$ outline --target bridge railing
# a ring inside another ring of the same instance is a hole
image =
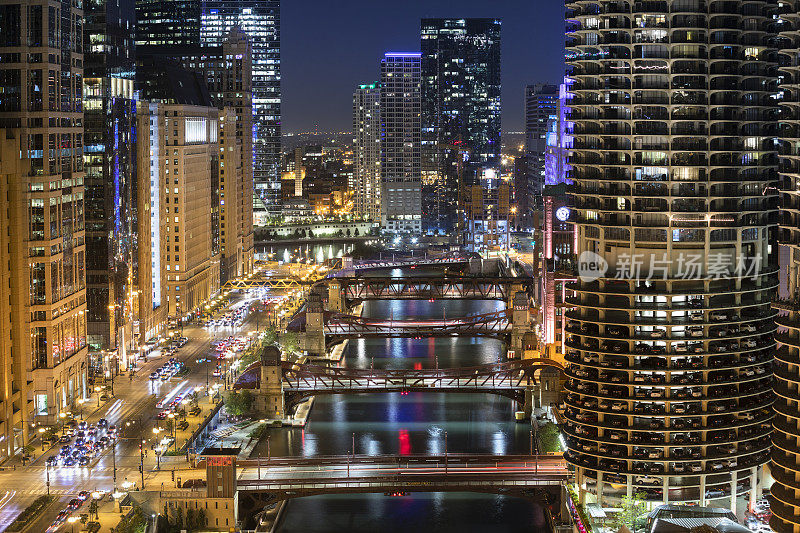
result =
[[[306,457],[294,456],[263,457],[258,459],[247,459],[238,461],[237,465],[244,468],[262,466],[320,466],[343,465],[347,462],[351,464],[404,465],[457,464],[471,465],[476,464],[502,464],[513,463],[525,465],[533,465],[537,463],[558,464],[566,468],[566,462],[562,459],[547,454],[541,455],[520,454],[504,455],[449,453],[447,455],[439,454],[434,455],[426,454],[394,455],[322,455]]]

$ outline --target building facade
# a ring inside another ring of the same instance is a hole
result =
[[[548,132],[548,123],[555,116],[559,94],[559,89],[557,85],[544,84],[526,85],[525,92],[525,155],[528,167],[528,191],[529,205],[532,210],[541,210],[543,205],[542,194],[545,182],[545,156],[547,149],[546,137]]]
[[[149,275],[151,279],[153,310],[164,306],[167,311],[157,311],[179,320],[187,319],[220,289],[219,226],[215,220],[215,213],[219,214],[219,177],[220,153],[219,146],[220,110],[208,106],[153,103],[148,106],[141,106],[137,118],[140,130],[147,128],[149,143],[140,156],[140,165],[147,159],[151,180],[151,271]],[[229,131],[224,134],[230,142],[235,140],[235,115],[229,110],[222,113]]]
[[[84,32],[87,46],[84,65],[84,154],[86,199],[87,285],[87,339],[94,358],[106,359],[92,366],[96,370],[106,369],[116,372],[118,368],[127,369],[130,353],[137,345],[134,323],[134,286],[137,250],[137,206],[135,176],[135,111],[134,90],[135,56],[135,22],[134,1],[128,0],[116,3],[87,4]]]
[[[800,114],[797,108],[800,98],[797,83],[800,78],[800,62],[797,52],[800,46],[797,30],[800,26],[800,2],[791,1],[781,3],[779,33],[781,94],[781,107],[779,137],[781,208],[781,223],[780,242],[782,250],[780,299],[776,304],[780,315],[775,319],[779,327],[776,337],[778,344],[773,371],[775,396],[771,460],[770,469],[774,482],[771,488],[771,528],[782,533],[800,533],[800,191],[800,162],[797,142]]]
[[[459,189],[479,184],[487,169],[499,172],[501,147],[501,102],[500,93],[501,21],[494,19],[437,19],[421,20],[422,131],[423,191],[426,234],[452,235],[457,225],[463,232],[465,224],[458,219],[464,217],[464,206],[459,206]]]
[[[226,122],[227,130],[235,131],[235,139],[219,138],[225,149],[220,155],[220,247],[222,266],[223,282],[252,272],[254,259],[252,190],[253,184],[253,140],[253,113],[252,48],[247,35],[238,28],[233,28],[219,47],[185,48],[162,48],[159,53],[178,58],[185,69],[199,73],[206,83],[212,104],[221,109],[229,108],[235,112],[234,117]]]
[[[221,46],[232,30],[237,27],[248,36],[252,49],[252,102],[253,124],[253,181],[256,195],[261,199],[270,214],[280,214],[281,111],[280,28],[280,0],[202,0],[200,39],[201,46],[208,47]]]
[[[539,293],[540,315],[540,340],[548,355],[563,357],[563,348],[566,324],[566,312],[572,307],[567,301],[572,294],[566,289],[570,283],[574,283],[575,253],[576,248],[574,226],[569,221],[571,214],[570,203],[567,193],[567,188],[571,182],[568,176],[570,168],[568,161],[569,151],[572,145],[571,128],[566,119],[568,93],[566,83],[559,87],[559,97],[554,115],[549,119],[545,139],[546,148],[542,165],[545,172],[542,194],[542,208],[537,229],[540,233],[535,256],[540,257],[540,284]]]
[[[422,230],[421,179],[421,106],[420,79],[420,53],[386,53],[381,63],[381,94],[380,98],[381,120],[381,227],[385,232],[398,234],[420,234]]]
[[[200,40],[200,28],[201,22],[200,11],[201,7],[200,0],[135,0],[136,20],[136,45],[160,46],[165,45],[190,46],[197,45]]]
[[[354,182],[352,187],[355,199],[354,208],[356,214],[375,221],[380,220],[381,192],[380,170],[381,138],[380,95],[381,90],[378,83],[360,85],[356,90],[353,97],[354,166]]]
[[[565,436],[568,450],[564,457],[575,467],[581,501],[615,502],[636,492],[655,502],[717,503],[736,511],[738,498],[748,492],[751,505],[760,494],[764,464],[769,458],[773,396],[772,377],[775,325],[771,302],[777,284],[776,239],[777,203],[777,157],[774,145],[777,82],[771,1],[711,2],[676,0],[643,4],[613,0],[566,3],[566,58],[571,97],[568,120],[575,124],[570,160],[574,208],[568,220],[576,224],[578,268],[573,311],[567,312]]]
[[[3,325],[10,328],[10,360],[4,359],[1,365],[12,372],[12,385],[6,392],[13,401],[12,416],[4,420],[7,434],[15,446],[28,441],[31,424],[37,421],[50,423],[87,393],[85,200],[83,154],[83,11],[75,2],[0,1],[0,20],[4,21],[0,44],[0,127],[5,130],[4,157],[9,155],[8,141],[16,143],[16,157],[26,161],[21,167],[12,161],[5,185],[14,192],[16,216],[11,217],[12,230],[3,252],[3,282],[11,291],[8,307],[11,319]]]

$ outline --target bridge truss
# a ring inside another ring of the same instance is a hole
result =
[[[458,336],[504,338],[511,330],[512,326],[507,309],[495,312],[448,319],[398,320],[385,320],[369,319],[354,315],[342,314],[334,314],[325,320],[325,334],[333,337],[332,342],[338,342],[341,338],[364,337],[425,337]]]
[[[465,277],[411,277],[403,278],[381,277],[336,278],[341,284],[344,298],[350,300],[393,299],[464,299],[508,300],[512,294],[512,287],[522,285],[524,289],[532,284],[532,279],[496,277]]]
[[[534,384],[536,370],[546,367],[562,368],[559,363],[546,358],[533,358],[479,366],[445,369],[357,369],[282,362],[282,383],[287,407],[293,406],[311,396],[325,394],[382,392],[438,392],[489,393],[507,397],[524,404],[525,389]]]

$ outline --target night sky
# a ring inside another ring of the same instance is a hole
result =
[[[319,131],[350,131],[352,127],[352,91],[357,84],[378,80],[380,59],[385,51],[419,51],[419,19],[427,17],[486,17],[502,19],[502,79],[503,131],[521,131],[523,127],[523,97],[525,84],[540,82],[558,83],[563,75],[564,0],[399,0],[392,2],[381,0],[283,0],[281,14],[283,133],[311,131],[318,125]]]

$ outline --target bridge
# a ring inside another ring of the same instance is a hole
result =
[[[389,299],[423,299],[428,300],[451,299],[473,299],[510,301],[511,297],[518,291],[530,289],[534,283],[532,278],[472,276],[431,276],[398,278],[385,276],[381,277],[366,276],[362,277],[339,277],[322,281],[328,285],[329,301],[345,301]],[[341,294],[329,294],[338,290]]]
[[[443,369],[359,369],[281,362],[281,387],[286,408],[296,405],[309,397],[324,394],[359,393],[422,392],[490,393],[510,398],[522,405],[526,404],[526,393],[535,383],[535,371],[547,367],[563,370],[560,364],[550,359],[535,358],[469,367]]]
[[[565,461],[559,456],[509,455],[483,455],[447,454],[441,455],[392,455],[370,456],[358,455],[303,457],[285,457],[240,461],[238,465],[241,469],[236,482],[240,497],[257,493],[267,493],[273,501],[320,494],[341,493],[380,493],[449,491],[493,493],[528,496],[536,489],[550,486],[557,487],[569,478],[569,472]]]
[[[229,290],[246,290],[262,288],[266,288],[275,290],[290,289],[295,289],[307,287],[312,283],[309,281],[305,281],[295,278],[275,278],[258,276],[251,278],[241,278],[230,280],[223,285],[221,289],[223,293]]]
[[[396,259],[395,258],[383,260],[373,260],[354,262],[350,268],[354,271],[361,271],[375,269],[381,269],[411,267],[422,266],[447,266],[465,264],[469,263],[471,256],[470,254],[447,254],[436,256],[408,257]],[[337,273],[336,277],[340,277],[338,274],[347,275],[344,270]]]
[[[387,338],[410,337],[432,337],[453,336],[486,337],[505,339],[511,331],[510,313],[506,309],[492,313],[471,315],[458,318],[446,319],[385,320],[364,318],[356,315],[333,313],[326,317],[324,325],[325,336],[329,336],[328,343],[335,344],[346,338],[375,337]]]

